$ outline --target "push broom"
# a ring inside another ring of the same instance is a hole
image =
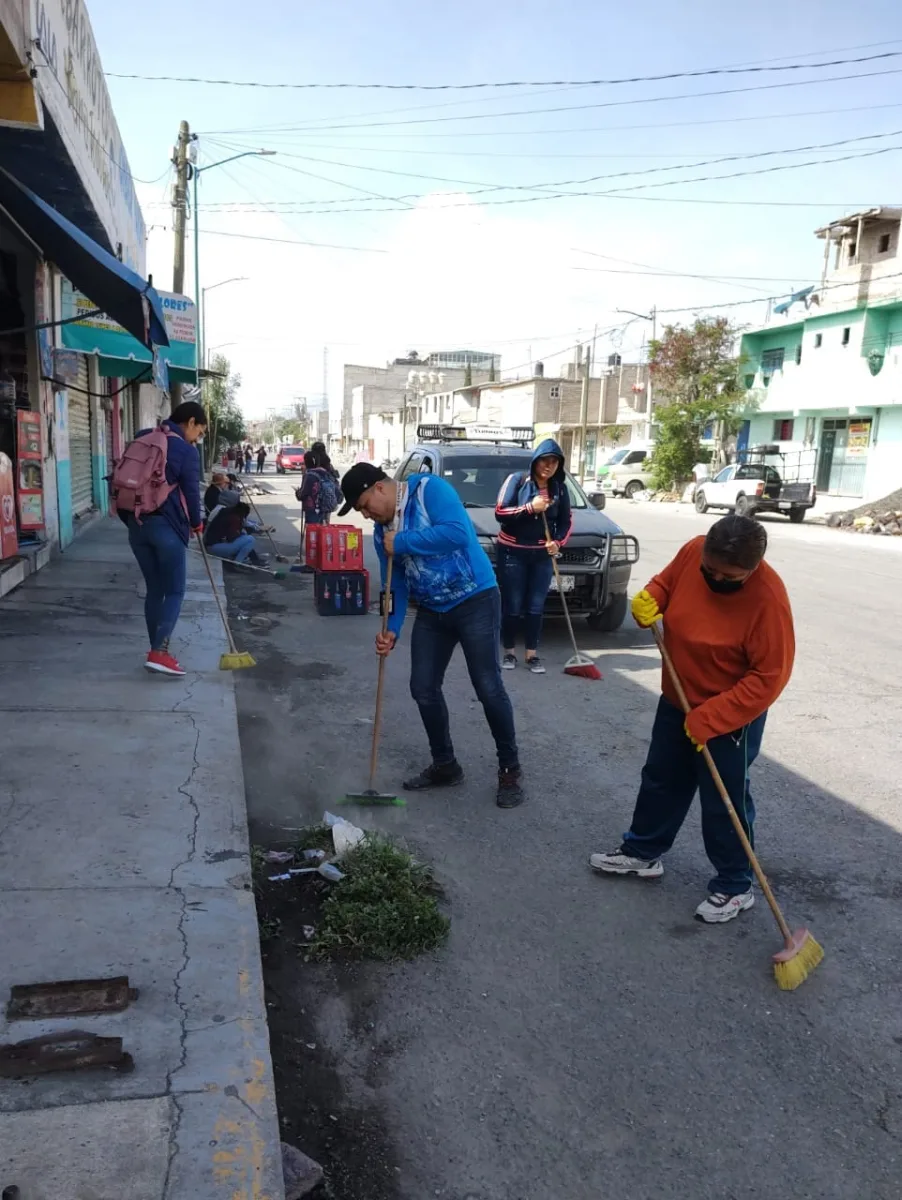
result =
[[[574,653],[572,657],[567,660],[564,667],[564,673],[569,675],[596,680],[602,680],[602,675],[598,668],[589,657],[580,653],[578,649],[557,563],[556,556],[552,556],[552,563],[560,599]],[[542,516],[547,542],[552,541],[545,513],[543,511]]]
[[[289,572],[287,568],[280,568],[272,569],[245,562],[234,560],[224,559],[223,562],[228,562],[230,566],[254,571],[265,574],[272,578],[283,579],[287,577]]]
[[[784,941],[784,948],[773,956],[775,980],[782,990],[793,990],[802,984],[823,959],[824,950],[805,927],[793,932],[786,921],[750,842],[711,754],[704,744],[701,751],[714,782],[764,895],[776,921]],[[681,681],[665,644],[659,622],[652,624],[652,632],[684,712],[688,717],[691,707]]]
[[[288,562],[287,557],[280,553],[269,528],[266,524],[249,490],[249,486],[239,480],[239,485],[248,502],[261,526],[261,530],[268,539],[272,547],[273,552],[277,562]]]
[[[226,634],[230,650],[220,657],[220,670],[230,670],[254,667],[257,663],[250,653],[238,651],[227,618],[220,595],[215,583],[207,551],[201,535],[197,534],[197,540],[200,547],[206,570]]]
[[[345,794],[344,801],[350,803],[375,805],[404,806],[405,802],[403,798],[393,794],[381,793],[375,789],[374,784],[378,758],[386,656],[380,654],[379,659],[368,787],[362,792]],[[393,555],[389,554],[387,560],[381,631],[383,635],[387,632],[388,617],[391,606],[391,585],[393,565]]]

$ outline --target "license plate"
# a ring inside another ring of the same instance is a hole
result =
[[[787,509],[791,508],[791,502],[778,502],[778,507],[781,509]]]
[[[571,575],[560,575],[560,589],[558,586],[558,579],[553,577],[549,586],[549,591],[555,592],[559,591],[566,592],[570,592],[574,590],[575,584],[575,577]]]

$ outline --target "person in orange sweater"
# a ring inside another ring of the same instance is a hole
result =
[[[748,518],[730,515],[712,525],[706,537],[693,538],[632,602],[633,617],[644,628],[664,618],[664,639],[693,710],[685,718],[666,669],[662,677],[662,690],[631,825],[618,851],[591,855],[591,868],[610,874],[657,878],[663,873],[662,855],[671,848],[698,790],[705,850],[716,872],[695,915],[709,924],[729,921],[754,904],[751,867],[699,750],[707,745],[751,841],[756,813],[748,781],[748,771],[759,752],[768,710],[787,685],[793,666],[795,647],[792,615],[785,587],[776,572],[764,560],[768,538],[762,525]]]

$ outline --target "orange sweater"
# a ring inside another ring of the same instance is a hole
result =
[[[791,675],[795,650],[792,615],[786,590],[779,576],[764,560],[739,592],[728,595],[712,593],[700,571],[704,538],[700,536],[686,544],[667,567],[646,585],[664,616],[664,639],[694,712],[692,722],[693,735],[701,742],[739,729],[765,712],[783,690]],[[679,702],[665,668],[661,687],[666,698],[679,707]]]

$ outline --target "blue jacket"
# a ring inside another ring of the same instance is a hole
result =
[[[497,586],[493,568],[477,537],[476,531],[454,488],[440,477],[426,473],[413,475],[407,480],[408,494],[394,542],[394,564],[392,580],[394,611],[389,617],[388,628],[398,637],[403,625],[409,597],[422,607],[439,612],[446,612],[473,596]],[[374,542],[380,563],[383,588],[385,583],[386,563],[383,526],[375,525]]]
[[[177,436],[167,438],[167,453],[166,474],[167,482],[176,486],[158,511],[165,516],[187,546],[190,541],[191,529],[201,526],[203,522],[200,489],[200,457],[197,448],[186,441],[180,427],[165,419],[161,426]],[[152,428],[139,431],[136,436],[152,432]]]
[[[550,504],[545,514],[552,540],[565,545],[571,531],[572,519],[570,496],[567,488],[563,453],[558,443],[551,438],[543,440],[536,449],[532,458],[529,472],[517,472],[507,477],[499,492],[494,515],[502,527],[498,539],[499,544],[524,549],[538,549],[544,547],[546,539],[542,515],[534,512],[531,504],[539,491],[532,474],[532,467],[538,458],[553,454],[559,458],[558,468],[548,481]]]

